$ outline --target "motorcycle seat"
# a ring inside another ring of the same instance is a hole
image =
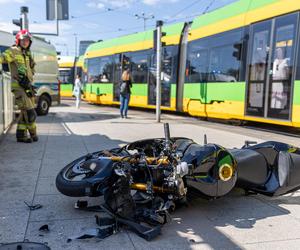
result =
[[[194,144],[193,140],[187,139],[177,139],[175,142],[176,148],[176,152],[182,155],[184,155],[184,154],[188,147],[192,144]]]
[[[249,149],[231,149],[230,152],[236,160],[237,164],[238,182],[241,183],[251,183],[257,185],[263,184],[267,180],[269,171],[268,170],[269,166],[267,161],[264,155],[259,152],[255,150]]]

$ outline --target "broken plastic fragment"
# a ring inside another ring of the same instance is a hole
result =
[[[103,239],[113,234],[114,232],[114,227],[112,226],[102,229],[98,228],[88,229],[85,233],[81,235],[76,237],[72,237],[67,240],[67,242],[70,242],[75,239],[85,239],[94,238]]]
[[[39,231],[49,232],[49,228],[47,224],[43,225],[39,228]]]
[[[36,210],[42,208],[42,205],[40,204],[33,205],[29,205],[25,200],[24,202],[30,210]]]

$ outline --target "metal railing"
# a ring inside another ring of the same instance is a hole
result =
[[[12,123],[14,118],[14,112],[13,95],[11,91],[11,83],[10,74],[5,72],[1,70],[1,65],[0,68],[0,136],[6,132]]]

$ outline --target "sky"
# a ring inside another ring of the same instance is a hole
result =
[[[146,19],[146,29],[150,29],[154,28],[157,20],[163,20],[165,24],[192,20],[193,16],[200,15],[204,12],[208,12],[237,0],[133,0],[69,0],[69,20],[59,21],[59,36],[43,36],[46,40],[51,42],[62,55],[73,55],[78,54],[78,47],[80,40],[105,40],[145,30],[144,29],[144,19],[142,18],[143,12]],[[20,16],[20,6],[27,6],[29,9],[28,17],[29,19],[29,29],[31,32],[56,33],[56,22],[46,20],[46,0],[0,0],[0,30],[11,32],[19,28],[12,23],[12,19],[18,19]],[[77,50],[75,51],[76,44]]]

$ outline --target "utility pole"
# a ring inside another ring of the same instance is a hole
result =
[[[59,35],[59,24],[58,9],[58,0],[55,0],[55,12],[56,26],[56,30],[57,32],[56,33],[58,37]]]
[[[78,59],[77,54],[77,33],[72,34],[74,35],[75,39],[75,53],[74,68],[74,76],[73,83],[75,83],[75,80],[77,76],[77,65],[76,67]]]
[[[21,12],[21,29],[27,29],[27,30],[29,29],[28,14],[28,7],[24,6],[23,6],[20,8]]]
[[[161,41],[162,33],[162,29],[163,21],[157,21],[156,25],[157,29],[156,46],[156,54],[157,60],[156,67],[156,121],[160,123],[161,107],[160,109],[161,103],[161,67],[162,49],[162,45]]]
[[[27,6],[22,6],[20,9],[20,18],[18,19],[14,19],[12,20],[13,24],[14,24],[20,27],[20,30],[25,29],[29,30],[28,14],[29,10]],[[18,31],[13,31],[14,36]]]
[[[149,14],[147,17],[146,15],[143,11],[141,15],[135,14],[134,16],[138,19],[143,19],[144,27],[144,32],[146,29],[146,21],[150,19],[154,19],[156,17],[152,14]]]
[[[75,57],[77,57],[77,33],[72,34],[74,35],[75,41]]]

